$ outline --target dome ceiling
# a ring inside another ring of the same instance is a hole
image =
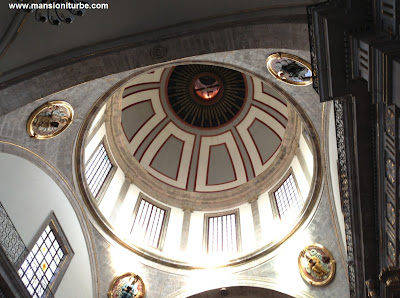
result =
[[[136,77],[129,82],[123,92],[121,122],[125,138],[124,142],[130,153],[149,174],[166,185],[189,192],[217,192],[235,188],[251,180],[266,170],[277,156],[288,125],[288,107],[285,100],[277,97],[272,90],[259,79],[237,71],[217,66],[193,64],[161,68]]]

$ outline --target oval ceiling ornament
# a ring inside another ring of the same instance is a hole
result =
[[[324,286],[331,282],[335,274],[336,266],[336,262],[331,254],[328,249],[321,245],[316,243],[305,247],[300,253],[298,259],[298,264],[300,273],[303,279],[311,285],[316,286]]]
[[[266,63],[267,67],[269,71],[275,78],[288,84],[299,86],[306,86],[312,83],[312,77],[311,64],[297,56],[291,54],[281,53],[274,53],[267,58]]]
[[[46,103],[35,109],[29,117],[27,123],[27,131],[30,136],[37,139],[49,139],[54,137],[58,135],[64,131],[71,124],[73,119],[74,113],[72,106],[68,103],[63,101],[52,101]]]

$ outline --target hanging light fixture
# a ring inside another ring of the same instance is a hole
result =
[[[41,3],[31,3],[32,7],[31,12],[35,11],[35,19],[40,22],[48,22],[49,24],[58,26],[62,23],[68,24],[72,23],[75,17],[78,16],[78,17],[83,16],[89,4],[88,2],[79,0],[41,0]]]

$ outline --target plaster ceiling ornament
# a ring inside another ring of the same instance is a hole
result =
[[[174,198],[181,196],[193,198],[193,192],[201,193],[202,200],[211,201],[204,198],[204,193],[212,193],[236,189],[237,198],[242,198],[238,191],[249,194],[252,188],[259,190],[260,184],[238,188],[262,174],[270,176],[266,181],[274,181],[270,175],[281,176],[287,169],[279,160],[285,160],[287,164],[292,160],[288,155],[292,154],[290,143],[295,141],[299,135],[300,122],[293,109],[283,96],[279,95],[273,88],[256,77],[231,69],[215,65],[197,64],[183,64],[175,66],[158,68],[133,78],[127,83],[122,92],[122,98],[118,97],[108,103],[116,115],[121,115],[121,120],[110,117],[105,120],[110,125],[107,132],[113,152],[122,152],[124,161],[120,160],[118,154],[114,154],[120,166],[125,163],[131,168],[138,163],[143,167],[134,170],[148,172],[139,175],[143,180],[146,174],[157,180],[152,186],[153,191],[162,181],[161,192],[166,187],[174,186]],[[232,203],[234,197],[229,193]],[[219,192],[215,197],[221,197]],[[200,202],[198,197],[195,201]]]
[[[143,281],[140,276],[130,272],[120,275],[115,277],[111,283],[109,288],[109,292],[107,294],[108,298],[131,298],[129,297],[141,298],[145,296],[145,286]]]
[[[281,53],[274,53],[268,57],[266,61],[267,67],[270,73],[279,80],[292,85],[304,86],[308,85],[312,83],[312,78],[311,65],[306,61],[297,56],[289,54]]]
[[[319,244],[313,244],[304,248],[300,253],[298,259],[298,264],[300,273],[303,279],[313,286],[323,286],[328,284],[333,278],[335,274],[336,263],[333,257],[330,252],[326,248]]]
[[[74,113],[72,106],[66,102],[62,101],[52,101],[46,103],[34,110],[28,119],[27,124],[27,131],[30,136],[39,139],[49,139],[55,137],[61,133],[71,124],[73,119]]]
[[[45,0],[40,3],[33,3],[37,5],[31,7],[32,11],[30,12],[35,12],[35,20],[39,22],[47,22],[52,25],[59,26],[61,23],[70,24],[73,22],[75,17],[79,17],[83,16],[87,8],[88,2],[84,1],[76,0],[59,0],[53,1]]]

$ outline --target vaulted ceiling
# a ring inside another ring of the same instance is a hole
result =
[[[259,175],[273,163],[282,142],[288,122],[288,112],[286,100],[270,94],[274,91],[257,78],[229,69],[212,65],[192,64],[157,69],[135,78],[129,82],[123,93],[121,121],[129,151],[153,177],[171,186],[188,191],[205,192],[221,191],[237,187]],[[220,81],[220,89],[216,96],[208,100],[190,92],[198,75],[217,74]]]

